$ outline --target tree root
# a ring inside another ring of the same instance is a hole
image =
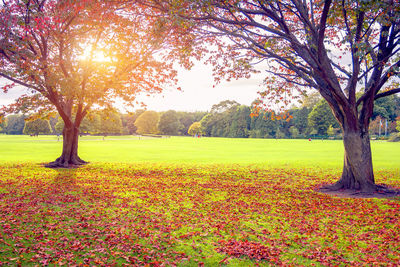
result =
[[[336,191],[344,189],[344,186],[340,183],[339,182],[332,184],[328,184],[321,186],[318,190],[322,192],[329,192]]]
[[[338,182],[337,183],[328,185],[323,185],[315,190],[318,192],[323,193],[340,197],[359,198],[390,198],[400,196],[400,189],[392,188],[388,186],[384,185],[375,185],[368,187],[364,189],[354,188],[347,188]]]
[[[43,165],[47,168],[55,168],[53,169],[60,168],[77,168],[83,165],[85,165],[89,163],[77,157],[78,158],[76,158],[69,160],[65,160],[61,158],[56,159],[56,160],[45,165]]]

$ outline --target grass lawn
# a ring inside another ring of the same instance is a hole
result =
[[[79,155],[85,160],[91,162],[115,162],[130,163],[149,162],[160,163],[231,164],[260,164],[264,166],[279,166],[286,165],[304,167],[326,167],[341,168],[343,161],[343,145],[341,140],[314,140],[310,142],[308,140],[244,139],[175,137],[167,138],[141,138],[130,136],[114,136],[106,137],[104,141],[102,136],[85,136],[80,139]],[[46,162],[54,160],[61,154],[62,142],[57,142],[57,136],[41,136],[37,137],[0,135],[0,162]],[[400,168],[400,143],[393,143],[382,141],[372,141],[374,167],[377,169]]]
[[[77,169],[46,169],[38,163],[54,160],[61,151],[61,143],[53,137],[0,136],[0,264],[22,265],[49,264],[114,265],[154,265],[205,266],[228,265],[234,266],[271,265],[391,265],[400,264],[400,201],[396,199],[359,199],[339,198],[314,192],[314,188],[321,184],[335,181],[340,174],[343,152],[341,141],[274,140],[256,139],[190,138],[142,139],[127,137],[83,137],[80,143],[80,156],[93,163]],[[400,143],[372,142],[376,181],[400,188]]]

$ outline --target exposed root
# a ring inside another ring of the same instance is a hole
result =
[[[324,185],[316,189],[317,192],[323,193],[339,197],[356,198],[387,198],[400,197],[400,189],[392,188],[388,186],[384,185],[377,185],[369,186],[363,189],[346,188],[339,182],[334,184],[328,185]]]
[[[45,165],[44,166],[48,168],[55,168],[53,169],[60,168],[77,168],[81,166],[89,163],[79,158],[68,161],[58,158],[58,159]]]
[[[345,187],[340,183],[339,182],[332,184],[328,184],[321,186],[318,190],[318,191],[323,192],[328,192],[337,191],[342,189]]]

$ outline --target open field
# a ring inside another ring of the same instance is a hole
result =
[[[114,136],[106,137],[104,141],[102,136],[85,136],[80,139],[79,155],[85,160],[91,162],[122,162],[127,163],[150,162],[208,164],[212,163],[235,164],[260,164],[264,166],[279,166],[283,165],[318,167],[342,167],[343,157],[343,145],[341,140],[314,140],[310,142],[306,140],[244,139],[179,137],[163,138],[141,138],[130,136]],[[61,154],[62,142],[57,142],[57,136],[41,136],[37,137],[0,135],[0,162],[46,162],[54,160]],[[393,143],[382,141],[372,141],[373,157],[375,169],[400,168],[400,143]]]
[[[55,159],[61,151],[61,142],[56,142],[56,137],[21,137],[0,136],[0,264],[23,265],[45,264],[86,265],[144,265],[215,266],[228,264],[232,266],[273,265],[393,265],[400,264],[400,199],[354,199],[334,197],[315,192],[318,185],[335,181],[339,176],[343,153],[341,141],[269,140],[204,138],[135,139],[107,137],[104,142],[101,137],[83,137],[80,145],[81,157],[94,163],[77,169],[47,169],[38,164]],[[400,147],[397,143],[373,142],[377,182],[400,187]]]

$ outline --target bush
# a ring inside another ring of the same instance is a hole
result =
[[[400,142],[400,133],[393,133],[389,136],[388,141],[391,142]]]

